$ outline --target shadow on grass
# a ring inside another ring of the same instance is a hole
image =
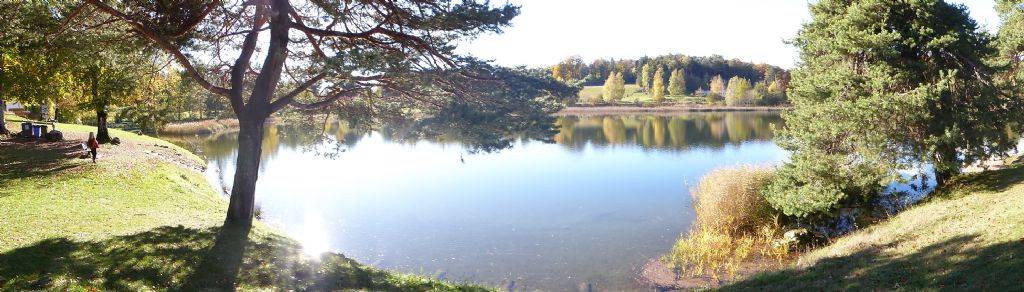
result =
[[[318,259],[311,259],[303,255],[297,243],[285,237],[233,227],[198,229],[165,226],[141,233],[100,241],[78,242],[63,238],[48,239],[0,254],[0,290],[62,290],[70,288],[99,288],[103,290],[129,291],[163,289],[182,291],[230,291],[238,287],[277,290],[340,290],[359,289],[395,291],[456,290],[481,290],[473,286],[455,286],[447,283],[394,274],[362,265],[339,254],[325,253]]]
[[[0,181],[28,178],[50,175],[60,172],[75,169],[85,164],[83,163],[72,163],[78,155],[84,153],[78,141],[47,142],[42,140],[19,138],[0,139],[0,177]]]
[[[1003,192],[1014,186],[1024,182],[1024,164],[1020,163],[1015,163],[1003,169],[963,175],[955,178],[944,188],[929,196],[928,200],[954,198],[978,192]]]
[[[923,248],[913,254],[898,256],[881,253],[879,248],[867,248],[847,256],[823,259],[811,267],[763,274],[722,288],[723,291],[825,291],[848,290],[859,291],[898,290],[1006,291],[1019,290],[1024,284],[1024,241],[1007,242],[980,247],[969,247],[977,235],[958,237]]]

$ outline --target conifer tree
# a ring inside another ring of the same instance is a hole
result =
[[[880,193],[883,187],[900,177],[899,171],[933,166],[936,183],[941,186],[966,164],[1007,153],[1016,143],[1006,129],[1018,114],[1019,98],[1005,94],[992,81],[996,70],[985,62],[997,55],[990,36],[978,28],[977,23],[969,17],[966,7],[937,0],[886,1],[882,0],[847,1],[821,0],[811,6],[812,21],[804,25],[793,42],[800,51],[801,63],[794,71],[788,92],[795,109],[784,114],[785,128],[779,131],[777,143],[791,152],[790,161],[784,164],[765,193],[766,199],[776,208],[791,216],[803,217],[828,214],[840,207],[862,205]]]

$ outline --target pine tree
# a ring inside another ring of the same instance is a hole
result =
[[[795,107],[785,115],[785,126],[778,134],[778,143],[792,154],[765,192],[766,199],[776,208],[791,216],[823,216],[843,206],[857,207],[880,193],[883,187],[899,177],[899,170],[933,167],[937,185],[941,186],[965,164],[1008,152],[1016,143],[1006,129],[1019,113],[1017,98],[999,93],[1000,89],[992,84],[997,71],[986,62],[997,55],[990,38],[969,16],[965,7],[936,0],[893,1],[865,0],[849,6],[849,1],[821,0],[811,6],[812,21],[803,25],[794,42],[800,51],[801,66],[793,73],[789,95]]]
[[[681,69],[677,69],[672,72],[669,82],[668,90],[671,96],[681,96],[685,95],[686,82],[685,79],[685,72]]]
[[[654,102],[659,103],[665,101],[664,70],[659,66],[652,79],[651,92],[651,97]]]

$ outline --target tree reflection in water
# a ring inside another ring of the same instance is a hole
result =
[[[685,149],[693,147],[718,148],[751,140],[766,141],[773,139],[772,126],[780,127],[783,121],[776,112],[713,112],[711,113],[689,113],[673,115],[623,115],[563,116],[556,121],[562,131],[553,138],[557,143],[573,149],[581,149],[588,144],[598,146],[633,145],[649,149]]]

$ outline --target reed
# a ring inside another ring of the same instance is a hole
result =
[[[696,216],[695,224],[687,234],[679,239],[664,260],[668,262],[669,267],[683,275],[692,277],[707,276],[717,280],[723,278],[734,279],[744,264],[756,259],[770,259],[781,262],[789,253],[789,246],[776,244],[776,239],[782,237],[783,227],[779,221],[779,217],[764,198],[761,191],[773,177],[774,169],[770,167],[740,166],[716,169],[704,176],[692,192]]]
[[[238,119],[222,119],[220,120],[204,120],[188,122],[166,124],[159,132],[161,135],[206,135],[238,128]]]

